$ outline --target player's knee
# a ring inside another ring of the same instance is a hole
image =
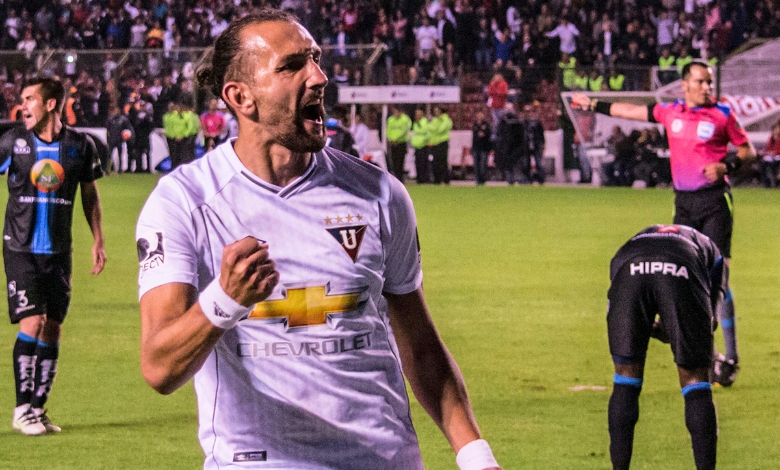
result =
[[[702,383],[709,385],[709,365],[705,365],[704,363],[692,366],[678,366],[678,371],[680,387],[683,391],[683,396],[685,396],[686,390],[694,390],[703,387]]]
[[[49,319],[43,322],[41,334],[39,336],[43,342],[50,344],[55,344],[59,342],[61,334],[61,330],[62,326],[59,322]]]
[[[46,317],[43,315],[35,315],[22,319],[19,323],[19,328],[20,332],[24,334],[33,338],[38,338],[44,328]]]
[[[643,383],[643,378],[639,377],[631,377],[627,376],[617,373],[615,373],[613,380],[614,385],[623,385],[633,387],[637,389],[641,390]]]
[[[698,381],[682,387],[681,392],[684,398],[687,400],[709,395],[711,398],[711,386],[710,382],[706,381]]]
[[[612,358],[614,364],[616,375],[628,378],[637,378],[641,379],[643,376],[645,357],[644,356],[632,357],[613,355]]]

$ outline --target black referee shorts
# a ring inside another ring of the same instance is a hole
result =
[[[695,229],[707,236],[715,243],[724,257],[731,258],[731,241],[733,229],[733,197],[728,187],[723,184],[715,187],[692,191],[675,191],[675,207],[674,224],[686,225]]]
[[[608,294],[609,304],[607,317],[610,352],[617,360],[624,360],[630,363],[644,363],[648,344],[656,314],[660,315],[665,332],[669,339],[675,362],[681,368],[689,370],[709,367],[713,354],[713,337],[714,321],[711,303],[707,290],[700,285],[699,277],[689,273],[688,277],[678,275],[680,263],[670,258],[668,263],[660,260],[658,256],[638,257],[623,266],[614,277]],[[651,267],[650,262],[661,263],[661,269],[654,273],[639,273],[637,266]],[[696,268],[688,266],[689,270]]]
[[[45,255],[11,251],[4,248],[3,252],[5,269],[7,281],[9,314],[11,323],[17,323],[24,318],[37,315],[46,314],[48,318],[62,324],[68,311],[71,295],[71,284],[72,262],[70,253],[63,254]]]

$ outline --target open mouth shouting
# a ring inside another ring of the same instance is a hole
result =
[[[304,127],[309,131],[319,133],[324,129],[324,118],[325,112],[324,105],[321,99],[318,99],[302,107],[300,115],[303,121]]]
[[[28,130],[32,129],[37,124],[36,117],[31,113],[23,113],[21,117],[23,122]]]

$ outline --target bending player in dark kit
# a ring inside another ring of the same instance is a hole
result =
[[[7,132],[0,140],[0,159],[10,159],[8,174],[9,195],[3,234],[3,253],[8,290],[9,314],[11,322],[20,324],[13,352],[16,398],[12,427],[26,435],[38,435],[60,431],[59,427],[52,424],[44,408],[56,375],[61,328],[69,306],[71,290],[72,215],[76,192],[80,188],[83,209],[94,238],[92,249],[93,267],[92,274],[101,273],[106,261],[102,228],[102,214],[96,180],[103,175],[95,145],[89,136],[66,127],[60,119],[65,96],[63,83],[49,78],[31,80],[21,91],[23,126]]]
[[[714,102],[712,95],[712,70],[706,62],[694,61],[683,67],[681,84],[684,99],[669,103],[659,103],[647,106],[624,103],[611,103],[589,98],[580,92],[572,96],[572,106],[620,118],[659,123],[664,126],[669,143],[671,171],[675,193],[675,212],[673,223],[693,227],[712,239],[728,263],[731,256],[731,242],[733,226],[733,200],[727,175],[739,169],[744,162],[755,158],[756,151],[730,107]],[[713,365],[713,381],[729,387],[734,381],[739,368],[739,356],[737,350],[733,294],[729,287],[723,306],[717,313],[720,320],[725,342],[725,357],[716,353],[716,360]],[[736,155],[727,152],[729,142],[736,147]]]
[[[608,294],[609,302],[607,318],[609,345],[615,369],[613,393],[610,398],[608,414],[611,458],[614,469],[628,469],[632,456],[634,429],[639,417],[639,396],[642,388],[644,367],[649,339],[654,336],[670,344],[678,370],[679,381],[685,403],[685,422],[691,437],[696,469],[714,469],[716,461],[717,423],[709,378],[713,347],[713,332],[716,325],[715,313],[722,304],[728,281],[728,268],[716,245],[707,237],[690,227],[678,225],[655,225],[644,229],[622,246],[612,260],[610,270],[611,286]]]

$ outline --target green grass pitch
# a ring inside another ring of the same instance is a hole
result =
[[[552,187],[409,187],[418,215],[427,299],[441,334],[466,377],[473,406],[483,432],[504,469],[610,469],[606,413],[613,372],[607,348],[605,316],[609,260],[620,245],[646,224],[671,222],[673,196],[670,190],[647,190]],[[109,262],[101,276],[89,276],[91,238],[79,206],[75,208],[73,302],[64,328],[58,378],[49,405],[50,415],[65,430],[59,435],[30,438],[10,430],[14,399],[10,358],[17,327],[0,321],[0,405],[0,469],[194,469],[202,467],[202,454],[197,440],[195,397],[190,383],[169,397],[160,396],[144,383],[139,370],[139,320],[136,293],[137,262],[134,239],[136,217],[156,177],[128,175],[100,180]],[[780,373],[780,269],[780,191],[738,188],[735,192],[736,220],[732,281],[737,307],[739,344],[743,368],[734,387],[714,390],[719,419],[719,469],[776,469],[780,460],[780,400],[776,399]],[[649,354],[633,459],[635,469],[690,469],[693,463],[676,373],[668,347],[653,341]],[[416,402],[412,406],[426,469],[456,469],[448,444]],[[723,348],[719,331],[715,341]]]

